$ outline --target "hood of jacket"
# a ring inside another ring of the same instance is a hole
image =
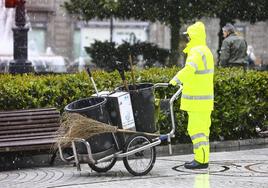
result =
[[[191,49],[192,48],[196,46],[202,45],[206,45],[206,36],[205,27],[203,23],[199,21],[194,24],[188,27],[187,29],[187,33],[189,36],[190,40],[187,44],[186,48],[182,51],[185,53],[188,53]]]

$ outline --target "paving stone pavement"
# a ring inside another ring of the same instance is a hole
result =
[[[268,188],[268,148],[261,149],[255,149],[239,151],[223,152],[217,152],[211,153],[211,162],[208,170],[186,170],[183,166],[184,161],[188,161],[192,159],[193,155],[182,155],[159,157],[158,156],[154,167],[148,175],[140,177],[135,177],[129,174],[125,168],[122,161],[118,161],[114,167],[108,173],[98,173],[91,171],[87,165],[82,165],[82,172],[77,172],[75,167],[71,164],[67,165],[59,165],[52,167],[48,167],[28,168],[24,169],[0,172],[0,188],[58,188],[62,187],[69,188],[85,188],[89,187],[100,188],[137,188],[141,187],[152,188],[174,187],[191,188]]]

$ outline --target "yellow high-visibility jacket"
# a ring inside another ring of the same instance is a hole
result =
[[[187,111],[209,111],[213,110],[214,96],[213,84],[214,68],[214,61],[213,56],[210,50],[206,44],[206,38],[205,27],[202,22],[196,22],[196,23],[187,28],[187,33],[190,37],[190,41],[184,51],[187,55],[186,63],[184,68],[176,74],[172,81],[183,84],[183,88],[181,100],[181,109]]]

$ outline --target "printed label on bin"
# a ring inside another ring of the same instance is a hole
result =
[[[118,99],[119,108],[121,119],[123,129],[130,129],[135,128],[135,124],[134,119],[132,107],[130,97],[130,96],[127,92],[127,94],[119,96]]]

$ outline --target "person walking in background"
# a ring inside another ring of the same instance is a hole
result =
[[[187,55],[185,67],[177,73],[169,83],[174,86],[179,84],[183,84],[180,109],[186,111],[188,115],[188,125],[187,130],[193,144],[194,160],[184,164],[184,167],[188,169],[198,169],[207,168],[209,164],[209,156],[210,150],[209,143],[209,139],[211,120],[211,113],[214,107],[214,92],[213,87],[214,65],[214,59],[210,49],[206,46],[206,33],[204,24],[201,22],[196,22],[196,23],[188,27],[185,33],[188,39],[187,47],[183,51]]]
[[[224,39],[222,43],[220,54],[220,63],[219,61],[220,66],[224,67],[241,66],[245,69],[247,66],[247,44],[245,40],[242,36],[238,36],[235,32],[235,29],[233,25],[229,23],[228,23],[222,28]]]

